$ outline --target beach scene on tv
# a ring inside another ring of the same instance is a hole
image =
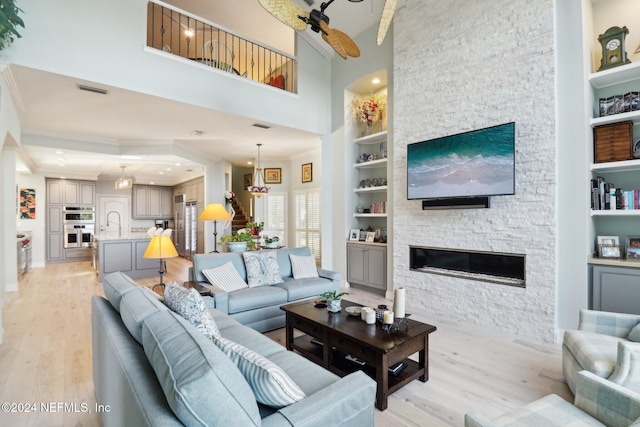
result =
[[[514,194],[514,123],[494,127],[435,139],[412,144],[407,146],[408,199],[426,199]]]

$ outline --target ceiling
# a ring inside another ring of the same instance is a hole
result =
[[[237,165],[243,165],[257,157],[256,139],[262,142],[262,160],[284,160],[320,147],[318,135],[278,126],[266,129],[254,127],[254,121],[246,118],[174,101],[20,66],[11,65],[11,73],[21,108],[22,136],[18,171],[43,174],[47,176],[81,179],[111,179],[122,175],[121,164],[126,164],[125,174],[135,176],[135,182],[174,185],[202,174],[203,168],[196,160],[203,156],[212,159],[223,158]],[[207,2],[196,0],[167,0],[170,4],[261,41],[266,34],[279,36],[268,40],[269,45],[285,50],[284,40],[291,40],[291,29],[267,14],[257,0],[222,0]],[[381,9],[385,0],[365,0],[359,3],[343,0],[338,0],[327,9],[333,28],[339,28],[353,36],[378,22]],[[79,84],[106,89],[109,96],[78,90]],[[311,10],[304,0],[294,0],[305,10]],[[194,130],[204,131],[203,135],[191,135]],[[320,1],[312,6],[319,9]],[[321,40],[319,46],[327,45]]]

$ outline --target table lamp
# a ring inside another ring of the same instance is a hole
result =
[[[217,248],[217,221],[231,221],[232,219],[225,207],[221,204],[217,203],[213,203],[208,205],[199,217],[198,220],[209,221],[214,221],[214,251],[212,252],[218,253]]]
[[[163,280],[163,276],[166,271],[165,259],[179,256],[169,235],[153,235],[147,247],[143,256],[145,258],[154,259],[158,259],[160,263],[160,267],[159,271],[160,277],[160,284],[154,285],[153,289],[157,286],[164,286]]]

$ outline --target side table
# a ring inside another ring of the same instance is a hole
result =
[[[201,296],[211,296],[211,291],[205,287],[196,282],[192,281],[186,281],[182,283],[182,286],[188,289],[191,288],[195,288],[199,292]],[[159,295],[164,296],[164,284],[157,284],[153,286],[152,290],[159,294]]]

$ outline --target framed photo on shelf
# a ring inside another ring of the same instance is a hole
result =
[[[374,242],[375,238],[375,232],[368,232],[366,233],[365,242],[372,243]]]
[[[640,236],[629,236],[627,240],[627,250],[626,259],[633,261],[640,261]]]
[[[265,184],[281,184],[281,168],[265,168],[264,171],[264,176]]]
[[[612,258],[621,259],[621,250],[620,245],[598,245],[598,254],[600,258]]]
[[[597,236],[597,243],[599,246],[602,245],[608,245],[606,246],[615,245],[619,245],[619,237],[617,236]]]
[[[359,241],[365,241],[366,239],[367,231],[363,230],[359,230]]]
[[[349,240],[352,241],[359,241],[360,235],[360,230],[358,229],[351,229],[350,231]]]
[[[305,163],[307,164],[302,164],[302,183],[312,182],[312,163]]]

